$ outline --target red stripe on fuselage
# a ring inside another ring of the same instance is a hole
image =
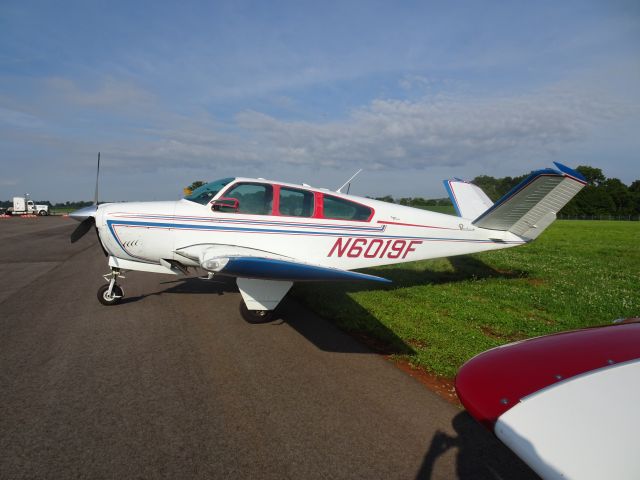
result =
[[[427,228],[436,229],[453,230],[457,231],[461,229],[450,228],[448,227],[442,227],[427,225],[418,224],[402,223],[398,222],[382,221],[378,221],[377,224],[392,225],[404,226],[415,227]]]

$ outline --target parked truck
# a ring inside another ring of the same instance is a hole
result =
[[[34,214],[42,216],[49,215],[49,205],[37,205],[31,200],[26,197],[13,197],[13,205],[6,210],[6,214],[11,215]]]

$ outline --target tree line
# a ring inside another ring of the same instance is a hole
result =
[[[619,216],[633,216],[640,215],[640,180],[635,180],[628,186],[617,178],[607,178],[601,169],[588,166],[580,166],[575,169],[586,178],[587,184],[559,213],[568,216],[600,216],[604,215]],[[521,176],[496,178],[486,175],[477,176],[470,182],[480,187],[494,203],[529,175],[529,173]],[[415,207],[422,207],[451,205],[451,201],[447,198],[433,199],[426,199],[419,197],[412,197],[396,199],[388,195],[383,197],[377,197],[378,200]]]

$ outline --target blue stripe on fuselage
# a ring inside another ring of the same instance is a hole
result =
[[[122,247],[114,230],[114,226],[122,226],[188,230],[213,231],[227,232],[250,233],[321,236],[340,237],[374,238],[387,239],[412,239],[428,241],[444,241],[478,243],[495,243],[491,240],[487,239],[475,239],[431,237],[388,235],[372,234],[363,234],[359,232],[337,232],[292,230],[249,228],[234,227],[211,225],[200,225],[158,222],[125,221],[123,220],[107,220],[107,224],[112,234],[120,246]],[[503,243],[515,244],[526,243],[518,241],[507,241]]]
[[[277,221],[258,220],[221,218],[208,218],[170,215],[148,214],[119,214],[123,217],[115,214],[115,218],[130,218],[144,220],[185,221],[192,221],[203,222],[207,224],[217,224],[221,223],[240,224],[249,224],[273,226],[296,227],[308,227],[333,230],[337,229],[348,230],[377,232],[385,230],[386,226],[381,226],[377,227],[373,226],[345,225],[312,224],[308,223]]]

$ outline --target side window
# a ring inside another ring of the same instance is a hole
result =
[[[336,197],[328,196],[324,195],[323,200],[324,218],[363,221],[368,221],[371,216],[372,212],[370,208],[360,204]]]
[[[312,217],[314,208],[314,197],[313,193],[306,191],[282,187],[280,188],[279,209],[281,215],[299,217]]]
[[[243,183],[232,187],[229,191],[224,193],[222,197],[229,198],[234,198],[238,200],[239,206],[237,213],[260,215],[270,215],[272,212],[273,189],[271,185],[259,184]]]

